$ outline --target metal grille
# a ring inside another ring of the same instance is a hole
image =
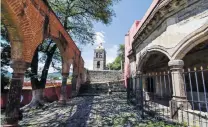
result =
[[[189,126],[193,126],[208,127],[208,66],[205,70],[202,66],[201,68],[186,69],[179,73],[182,77],[181,83],[178,87],[173,85],[177,79],[174,79],[173,72],[167,71],[169,72],[159,72],[143,74],[128,78],[127,93],[128,102],[135,104],[138,108],[138,110],[142,112],[142,116],[148,115],[154,117],[171,121],[177,122],[177,123]],[[184,91],[181,96],[175,95],[180,91]]]

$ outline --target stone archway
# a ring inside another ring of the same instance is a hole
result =
[[[199,29],[195,31],[184,39],[180,44],[181,44],[179,48],[178,48],[173,56],[174,59],[179,59],[183,61],[184,63],[184,71],[185,71],[184,75],[184,79],[185,91],[187,98],[191,105],[193,110],[198,110],[207,112],[208,110],[208,104],[207,106],[208,98],[207,99],[208,91],[207,87],[208,79],[208,74],[207,70],[208,60],[208,23],[206,23]],[[198,103],[196,102],[201,102],[199,101],[204,102],[206,103]]]
[[[9,34],[9,39],[11,43],[11,55],[13,60],[21,60],[30,63],[32,59],[33,54],[36,48],[42,41],[44,37],[45,33],[44,29],[43,28],[45,24],[43,23],[45,19],[45,16],[39,17],[35,24],[30,22],[34,19],[32,19],[32,15],[28,15],[28,11],[30,11],[26,8],[29,8],[26,3],[22,3],[19,1],[13,0],[15,1],[3,1],[1,2],[2,12],[2,20],[8,30]],[[35,14],[39,15],[39,12],[35,12]],[[38,29],[35,28],[40,28]]]
[[[186,37],[180,42],[172,56],[173,59],[183,59],[186,54],[192,49],[201,43],[204,43],[207,39],[208,41],[208,23],[205,24],[200,28],[195,31]]]
[[[174,50],[171,54],[171,61],[168,63],[170,67],[172,73],[173,95],[175,98],[175,100],[182,100],[185,102],[189,101],[189,103],[184,103],[184,106],[188,107],[194,109],[192,110],[208,111],[208,106],[204,104],[207,102],[206,97],[204,97],[208,95],[208,90],[204,87],[207,87],[208,78],[208,73],[204,70],[202,71],[201,67],[206,68],[207,68],[208,62],[208,24],[207,21],[204,25],[187,36],[180,42],[178,44],[174,49]],[[206,102],[204,103],[199,104],[200,100]],[[202,72],[204,77],[203,79],[202,74]]]
[[[9,92],[8,101],[6,111],[6,119],[7,123],[8,123],[15,126],[17,124],[19,115],[20,98],[22,87],[22,86],[24,79],[24,73],[29,66],[32,59],[32,56],[35,50],[35,48],[38,44],[37,45],[37,41],[32,41],[32,43],[31,48],[27,48],[28,44],[32,40],[29,40],[33,38],[33,34],[29,31],[31,31],[31,27],[27,15],[24,15],[24,10],[22,10],[22,4],[15,3],[15,1],[3,1],[1,2],[2,12],[2,21],[8,31],[10,43],[11,45],[11,56],[12,62],[11,67],[12,67],[14,71],[13,72],[12,79]],[[38,37],[41,41],[42,37],[42,36]],[[14,8],[15,12],[13,10]]]
[[[150,100],[163,105],[168,106],[169,104],[169,100],[171,100],[172,94],[172,87],[171,76],[169,72],[169,68],[168,63],[171,59],[166,50],[159,50],[156,48],[150,48],[143,52],[142,54],[139,60],[138,59],[137,67],[138,71],[143,75],[144,75],[142,79],[144,91],[146,93],[145,95],[146,99],[150,99]]]
[[[157,53],[162,54],[165,56],[170,60],[172,59],[171,57],[165,48],[161,46],[155,46],[157,45],[148,47],[147,48],[142,50],[137,59],[137,63],[136,61],[137,67],[137,72],[140,71],[138,72],[142,72],[142,68],[145,63],[149,58],[152,54],[159,54]]]

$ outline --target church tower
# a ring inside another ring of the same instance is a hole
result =
[[[94,53],[93,66],[93,70],[105,70],[106,68],[106,52],[101,43],[100,44],[95,50],[94,48]]]

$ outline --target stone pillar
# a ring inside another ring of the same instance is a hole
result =
[[[65,104],[66,102],[67,97],[66,96],[66,91],[67,79],[69,75],[69,73],[62,73],[62,82],[60,94],[59,102]]]
[[[77,93],[76,92],[77,85],[78,77],[78,71],[77,66],[73,66],[73,71],[72,84],[72,96],[76,96]],[[74,65],[75,65],[75,64],[74,63]]]
[[[190,104],[188,102],[186,98],[186,94],[185,94],[186,92],[184,88],[185,83],[184,83],[182,70],[184,65],[184,62],[181,60],[170,60],[168,64],[170,68],[171,72],[172,82],[173,95],[171,96],[173,97],[171,101],[170,100],[171,116],[172,118],[177,119],[178,117],[178,111],[182,108],[190,108]]]
[[[72,78],[72,91],[76,91],[77,80],[78,76],[75,71]]]
[[[77,77],[76,88],[76,93],[78,93],[80,88],[81,82],[80,75],[79,73]]]
[[[24,74],[26,70],[29,66],[30,64],[23,61],[13,61],[12,65],[11,63],[11,68],[13,68],[13,73],[10,87],[9,92],[7,105],[6,110],[5,120],[7,125],[13,126],[17,126],[19,118],[20,100],[21,93],[22,89],[22,87],[24,80]]]
[[[157,97],[161,97],[161,88],[160,79],[158,75],[159,74],[156,74],[155,79],[155,93]]]

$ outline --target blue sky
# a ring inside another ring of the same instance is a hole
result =
[[[86,68],[91,69],[93,68],[93,49],[101,42],[106,50],[107,54],[106,58],[107,62],[108,63],[113,61],[117,55],[117,53],[118,45],[124,43],[124,37],[125,35],[128,31],[135,20],[141,20],[147,10],[152,2],[152,0],[121,0],[121,2],[120,2],[113,7],[116,14],[116,18],[115,16],[111,24],[107,26],[100,23],[95,23],[94,28],[95,28],[96,36],[96,42],[94,46],[90,45],[84,46],[82,48],[82,55],[84,59]]]

